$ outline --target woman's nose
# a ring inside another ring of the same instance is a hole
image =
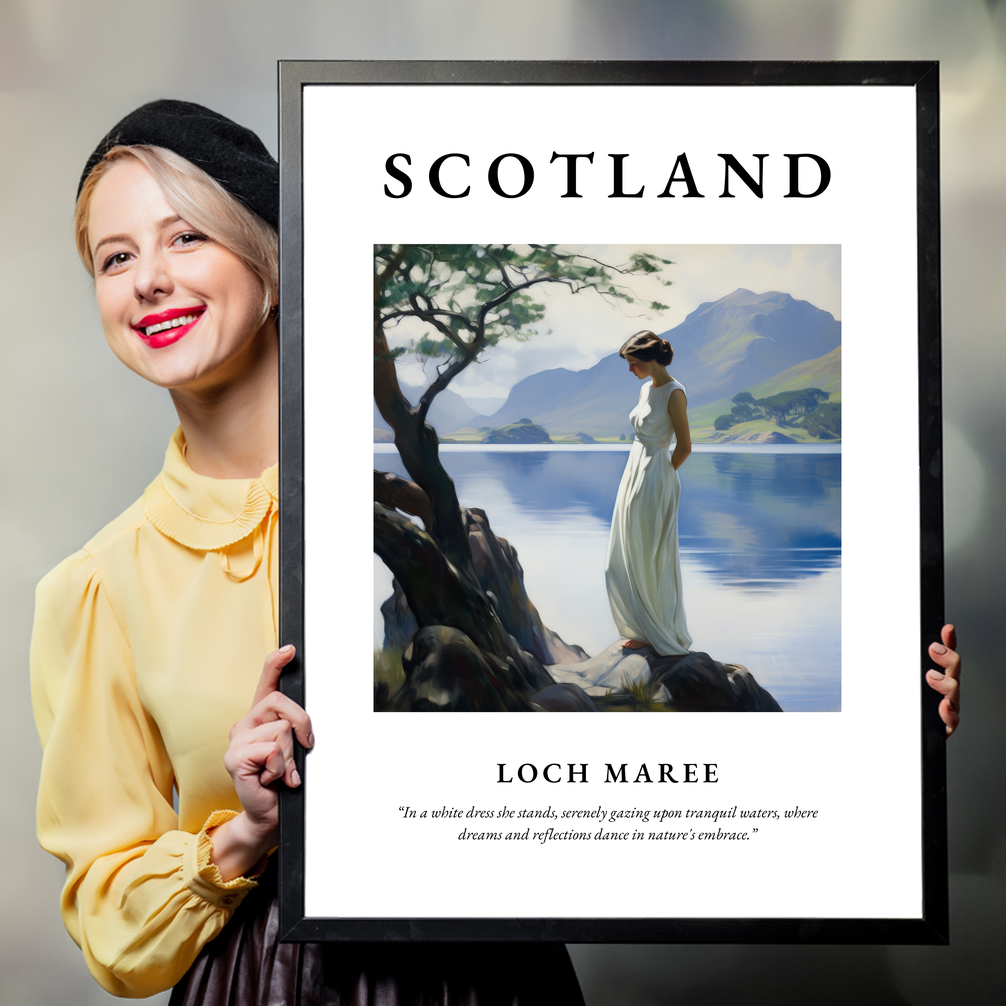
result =
[[[153,301],[170,294],[173,290],[173,283],[165,256],[159,251],[153,251],[139,257],[134,273],[134,288],[137,299],[141,301]]]

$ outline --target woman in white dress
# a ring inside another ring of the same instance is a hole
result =
[[[692,641],[687,629],[682,597],[677,528],[680,486],[677,470],[692,452],[684,387],[666,371],[674,355],[671,345],[647,330],[633,335],[619,350],[635,377],[644,381],[638,405],[629,413],[635,436],[618,492],[611,525],[606,571],[606,582],[613,618],[627,649],[653,648],[660,655],[687,654]],[[927,684],[943,696],[938,710],[948,737],[959,725],[961,664],[954,625],[944,625],[940,641],[930,645],[929,656],[940,669],[927,670]],[[673,431],[675,442],[673,452],[668,452]]]
[[[646,330],[633,335],[619,350],[635,377],[644,381],[638,404],[629,415],[635,436],[618,491],[612,520],[606,567],[606,583],[612,614],[619,633],[627,639],[624,648],[637,649],[649,646],[662,656],[687,654],[692,641],[687,628],[683,604],[677,528],[680,486],[677,470],[692,452],[684,387],[666,371],[674,353],[669,343]],[[673,452],[668,451],[673,437],[675,441]]]

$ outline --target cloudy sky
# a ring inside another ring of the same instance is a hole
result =
[[[453,381],[450,389],[466,397],[505,397],[515,383],[540,370],[562,367],[576,371],[591,367],[618,348],[631,333],[645,327],[661,333],[678,325],[702,303],[716,300],[742,287],[757,293],[780,291],[809,302],[841,319],[841,248],[835,245],[671,245],[661,246],[571,245],[562,247],[617,265],[624,263],[633,250],[649,251],[674,263],[647,277],[629,277],[627,284],[639,303],[614,305],[589,292],[573,295],[565,288],[542,285],[534,293],[546,306],[546,316],[538,326],[540,334],[524,344],[506,339]],[[420,360],[401,358],[402,380],[411,386],[428,383],[434,364],[426,363],[425,377]],[[656,302],[667,305],[666,311],[643,311],[640,304]],[[408,333],[403,329],[394,341],[402,345]]]

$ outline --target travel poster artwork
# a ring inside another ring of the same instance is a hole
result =
[[[378,711],[833,712],[841,710],[842,432],[841,248],[837,245],[507,245],[375,244],[374,543],[374,709]]]
[[[304,700],[319,741],[302,763],[303,793],[286,801],[288,923],[298,938],[354,938],[892,942],[929,939],[939,888],[936,749],[922,734],[921,621],[933,577],[920,575],[920,531],[931,532],[929,437],[934,412],[915,393],[938,378],[931,334],[939,325],[929,241],[934,173],[912,83],[872,86],[873,68],[758,68],[738,82],[731,65],[621,67],[338,64],[323,83],[282,75],[287,227],[283,247],[285,583],[280,615],[299,651],[287,694]],[[656,872],[644,884],[584,885],[599,865],[646,852],[683,856],[690,868]],[[405,848],[418,869],[399,885],[372,882]],[[660,196],[685,153],[702,197],[687,197],[680,167],[672,198]],[[797,196],[789,168],[818,162],[831,166],[828,188],[801,173]],[[538,711],[599,712],[607,718],[537,716]],[[332,872],[333,853],[359,869]]]

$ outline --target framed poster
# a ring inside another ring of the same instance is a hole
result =
[[[281,917],[286,939],[941,943],[948,938],[943,729],[923,673],[942,622],[939,323],[938,70],[932,63],[319,63],[281,63],[282,639],[299,647],[284,688],[311,712],[318,745],[300,764],[304,788],[282,794]]]

